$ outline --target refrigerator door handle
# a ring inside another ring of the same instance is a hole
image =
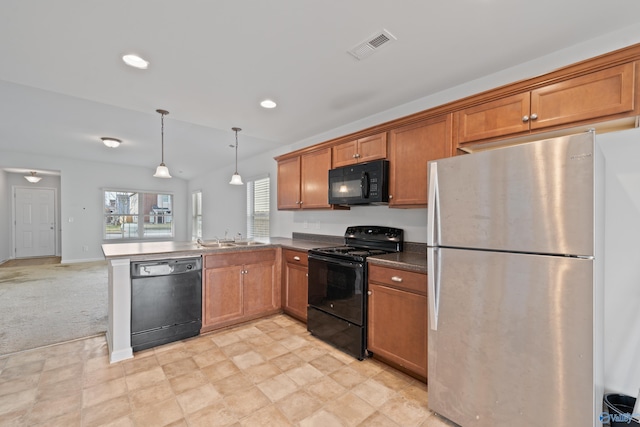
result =
[[[439,203],[438,178],[437,167],[437,162],[431,162],[429,166],[428,197],[427,228],[427,246],[435,246],[439,244],[439,226],[440,222]]]
[[[439,248],[429,247],[427,248],[428,272],[427,276],[428,280],[428,294],[430,326],[431,330],[437,331],[438,326],[438,313],[439,307],[440,285],[441,281],[440,274],[440,252]]]

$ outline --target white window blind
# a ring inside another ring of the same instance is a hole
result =
[[[192,240],[197,240],[198,238],[202,238],[202,191],[197,191],[192,193],[192,204],[191,208],[192,216]]]
[[[256,178],[247,182],[247,237],[251,238],[260,237],[270,237],[269,215],[270,203],[270,179],[268,175],[262,177]]]

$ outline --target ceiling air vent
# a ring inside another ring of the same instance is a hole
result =
[[[359,60],[361,60],[371,55],[375,51],[383,46],[396,39],[393,35],[386,30],[381,31],[373,35],[363,42],[357,45],[347,52],[349,53]]]

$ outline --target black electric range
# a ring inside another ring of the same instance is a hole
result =
[[[307,328],[315,336],[354,356],[361,360],[366,357],[366,333],[367,279],[366,257],[403,251],[403,229],[380,226],[349,226],[345,233],[345,245],[334,247],[313,249],[309,251],[308,278],[309,291]]]

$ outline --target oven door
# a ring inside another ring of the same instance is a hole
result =
[[[344,320],[360,326],[364,326],[365,280],[365,270],[364,263],[342,260],[310,253],[308,261],[308,282],[309,288],[308,299],[309,305],[322,311],[336,316]]]

